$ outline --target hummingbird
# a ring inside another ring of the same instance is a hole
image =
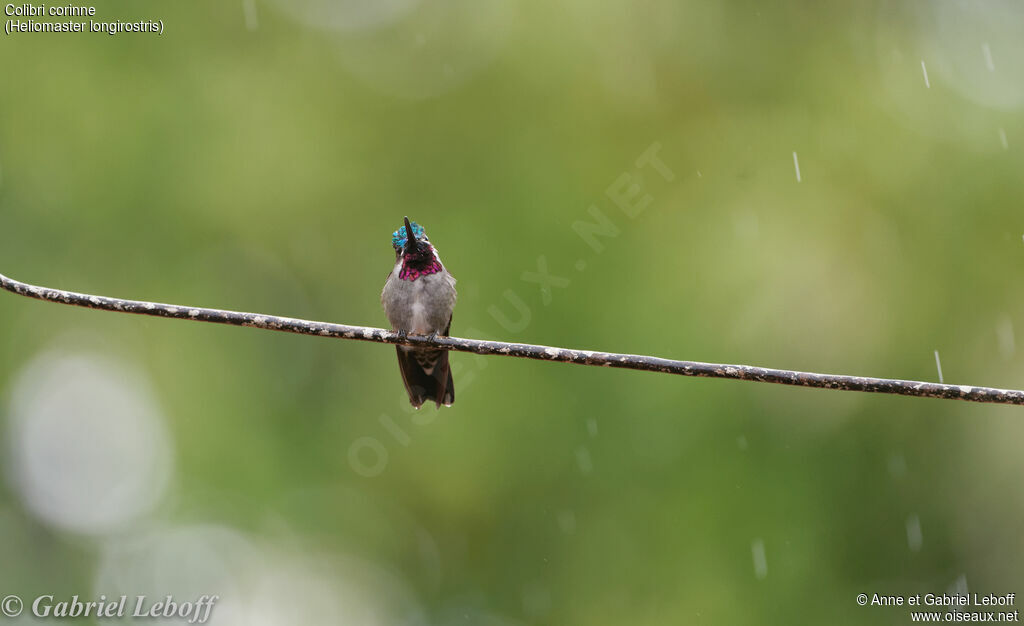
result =
[[[395,264],[385,283],[381,296],[381,304],[393,330],[404,336],[409,333],[430,336],[447,336],[450,330],[453,309],[456,301],[455,279],[445,268],[422,227],[405,216],[404,224],[392,234],[392,244],[396,254]],[[449,365],[449,351],[398,345],[396,347],[400,371],[412,406],[418,409],[426,401],[434,401],[439,408],[443,404],[449,407],[454,401],[454,387]]]

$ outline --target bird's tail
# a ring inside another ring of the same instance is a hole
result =
[[[401,374],[412,405],[417,409],[426,401],[434,401],[439,408],[442,404],[449,407],[454,401],[454,386],[449,365],[449,355],[447,350],[423,350],[400,345],[396,347]]]

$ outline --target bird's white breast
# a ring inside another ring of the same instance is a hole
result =
[[[412,331],[417,334],[429,334],[433,329],[430,328],[425,314],[425,306],[420,297],[418,292],[414,297],[411,307],[411,319]]]

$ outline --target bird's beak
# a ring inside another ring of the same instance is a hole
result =
[[[408,253],[416,250],[417,244],[414,233],[409,220],[407,216],[404,219],[407,238],[404,251]]]

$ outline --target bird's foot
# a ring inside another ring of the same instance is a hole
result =
[[[438,336],[438,332],[436,331],[432,331],[427,337],[428,340],[432,342],[435,341]]]
[[[404,342],[407,340],[408,336],[408,331],[404,330],[398,330],[397,333],[398,337],[400,341]]]

